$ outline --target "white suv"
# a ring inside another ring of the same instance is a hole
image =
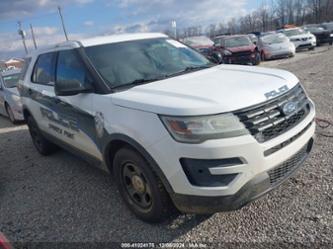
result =
[[[284,29],[279,31],[280,33],[284,33],[290,40],[295,46],[297,51],[304,49],[308,49],[311,50],[315,49],[315,48],[317,44],[316,37],[312,34],[311,33],[300,28],[292,28],[288,29]]]
[[[156,222],[164,219],[175,209],[188,213],[208,213],[238,209],[281,184],[299,167],[312,148],[315,125],[315,110],[313,102],[309,99],[299,81],[294,75],[286,71],[233,65],[215,65],[190,48],[162,34],[147,33],[109,36],[63,43],[43,51],[39,50],[30,56],[31,62],[19,87],[23,103],[24,112],[34,145],[41,154],[48,155],[59,146],[97,162],[107,170],[113,173],[121,194],[129,208],[141,219]]]

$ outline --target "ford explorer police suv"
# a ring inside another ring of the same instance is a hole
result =
[[[280,70],[231,65],[214,65],[194,50],[162,34],[156,33],[145,33],[108,36],[75,41],[69,41],[44,50],[39,50],[28,56],[29,65],[25,68],[26,74],[20,82],[19,89],[23,104],[23,110],[35,148],[43,155],[47,155],[62,147],[97,163],[112,173],[125,203],[141,219],[152,222],[161,221],[176,210],[187,213],[211,213],[238,209],[280,185],[297,170],[308,155],[313,145],[315,108],[299,81],[293,74]]]

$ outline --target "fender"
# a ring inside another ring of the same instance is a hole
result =
[[[112,163],[114,155],[113,151],[115,151],[119,148],[119,144],[124,145],[122,144],[127,144],[134,148],[136,150],[148,161],[151,166],[153,170],[158,176],[161,180],[165,188],[169,194],[173,194],[174,192],[169,182],[163,172],[160,168],[156,162],[152,157],[146,150],[145,148],[132,138],[126,135],[122,134],[111,134],[113,135],[108,135],[108,141],[105,147],[104,148],[104,154],[103,152],[105,162],[109,168],[109,171],[112,172]]]

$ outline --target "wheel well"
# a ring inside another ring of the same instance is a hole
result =
[[[23,113],[25,121],[26,120],[27,120],[28,117],[32,115],[31,114],[28,110],[24,108]]]
[[[108,168],[111,174],[112,172],[113,174],[113,160],[115,155],[119,149],[126,147],[128,147],[139,153],[148,162],[152,168],[153,171],[158,175],[167,191],[170,193],[174,193],[174,192],[171,186],[166,177],[153,158],[149,154],[140,144],[133,140],[125,136],[119,135],[113,140],[109,143],[104,151],[104,159]]]
[[[124,147],[129,147],[136,151],[137,151],[132,145],[122,140],[112,140],[108,145],[106,149],[105,158],[107,165],[111,173],[113,172],[113,161],[114,157],[118,150],[119,150]]]

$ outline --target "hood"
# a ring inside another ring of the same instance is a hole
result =
[[[233,111],[252,106],[267,101],[265,94],[272,91],[276,91],[283,86],[287,85],[290,90],[293,87],[298,83],[298,79],[292,74],[287,71],[245,66],[227,65],[214,66],[215,67],[183,75],[135,87],[125,91],[111,94],[112,100],[115,105],[161,114],[169,115],[182,116],[202,115],[215,114]]]
[[[290,36],[289,39],[300,39],[305,38],[314,37],[314,35],[310,33],[306,33],[306,34],[297,35],[293,36]]]
[[[289,42],[289,40],[286,42],[279,43],[269,44],[265,44],[264,48],[272,51],[284,49],[288,49],[292,47],[293,45],[294,47],[293,43]]]
[[[232,52],[233,53],[241,52],[250,51],[254,51],[256,47],[254,44],[252,45],[247,46],[235,47],[227,47],[226,49]]]

